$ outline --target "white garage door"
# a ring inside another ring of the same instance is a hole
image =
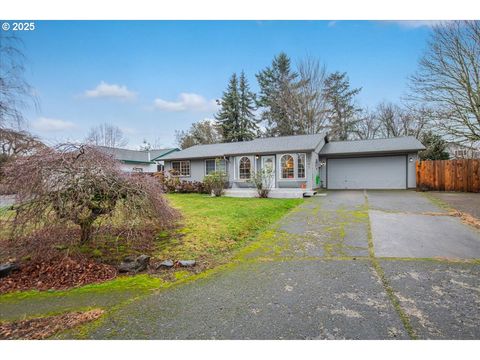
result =
[[[386,156],[384,157],[341,158],[339,159],[328,159],[327,164],[327,189],[406,189],[407,168],[405,156]]]

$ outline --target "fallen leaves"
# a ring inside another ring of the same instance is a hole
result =
[[[69,329],[84,323],[95,320],[101,317],[104,311],[100,309],[95,309],[85,312],[75,312],[43,318],[38,318],[34,319],[17,321],[8,323],[0,323],[0,340],[10,339],[25,340],[38,340],[45,339],[60,331]]]
[[[46,290],[53,289],[58,290],[100,282],[112,279],[117,276],[117,271],[113,266],[99,263],[89,259],[73,259],[69,257],[64,257],[45,261],[29,262],[22,265],[19,271],[14,272],[0,281],[0,294],[14,291],[29,290],[33,289],[40,290]]]

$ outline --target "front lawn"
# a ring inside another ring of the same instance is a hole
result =
[[[161,234],[162,240],[159,245],[159,249],[156,257],[160,259],[195,259],[208,268],[229,259],[234,251],[256,236],[260,232],[278,220],[290,210],[303,202],[303,199],[272,199],[213,197],[197,194],[170,194],[167,195],[173,206],[179,209],[184,217],[181,227],[173,232]]]

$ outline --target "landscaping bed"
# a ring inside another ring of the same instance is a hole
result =
[[[99,309],[95,309],[84,312],[76,312],[41,318],[37,318],[6,323],[0,323],[0,340],[38,340],[45,339],[60,331],[69,329],[82,324],[98,319],[105,311]]]
[[[0,294],[14,291],[33,290],[61,290],[114,279],[118,273],[117,268],[125,258],[145,254],[150,257],[150,266],[146,270],[150,275],[159,277],[168,282],[175,281],[189,273],[197,273],[229,261],[234,255],[236,251],[304,200],[300,199],[251,199],[216,197],[200,194],[168,194],[167,196],[172,206],[178,209],[183,215],[182,219],[175,227],[155,233],[145,231],[135,238],[127,241],[122,238],[122,234],[109,229],[109,233],[99,231],[89,244],[81,245],[72,240],[64,244],[55,236],[43,237],[38,233],[30,238],[25,248],[17,250],[20,268],[6,277],[0,279]],[[5,250],[9,242],[5,239],[6,231],[0,237],[0,255],[4,252],[2,263],[12,256]],[[181,266],[182,260],[195,260],[195,266]],[[171,260],[174,265],[170,268],[158,265],[165,260]],[[79,230],[72,228],[70,239],[77,239]]]

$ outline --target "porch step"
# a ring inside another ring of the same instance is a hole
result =
[[[311,190],[310,191],[306,191],[303,193],[303,197],[311,197],[313,196],[318,192]]]

